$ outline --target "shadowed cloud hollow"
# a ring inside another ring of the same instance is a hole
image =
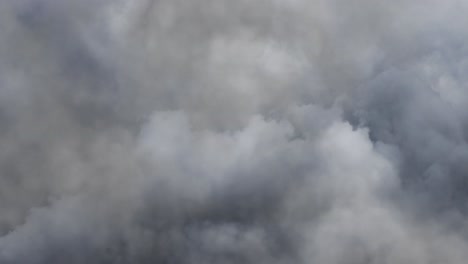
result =
[[[159,263],[284,264],[464,264],[468,258],[468,79],[468,52],[468,3],[463,1],[279,0],[93,0],[0,0],[0,263],[49,264]]]

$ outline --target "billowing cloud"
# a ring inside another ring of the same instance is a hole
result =
[[[468,165],[468,125],[467,54],[468,33],[466,29],[468,5],[462,1],[386,1],[256,0],[252,1],[202,0],[187,1],[171,0],[100,0],[96,1],[4,0],[0,2],[0,263],[253,263],[394,264],[463,263],[468,259]]]

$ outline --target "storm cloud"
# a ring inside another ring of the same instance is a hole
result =
[[[468,259],[468,70],[468,2],[457,0],[438,1],[304,0],[93,0],[1,0],[0,5],[0,263],[48,264],[59,263],[245,263],[352,264],[462,264]]]

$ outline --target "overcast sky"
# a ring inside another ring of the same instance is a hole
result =
[[[136,264],[249,264],[464,264],[468,255],[468,0],[189,0],[0,0],[0,263],[43,264]]]

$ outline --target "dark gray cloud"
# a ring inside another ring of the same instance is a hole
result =
[[[253,1],[105,0],[94,1],[8,0],[0,1],[0,263],[312,263],[335,264],[394,263],[399,264],[464,263],[468,256],[468,164],[468,113],[466,24],[468,7],[463,1],[353,1],[257,0]]]

